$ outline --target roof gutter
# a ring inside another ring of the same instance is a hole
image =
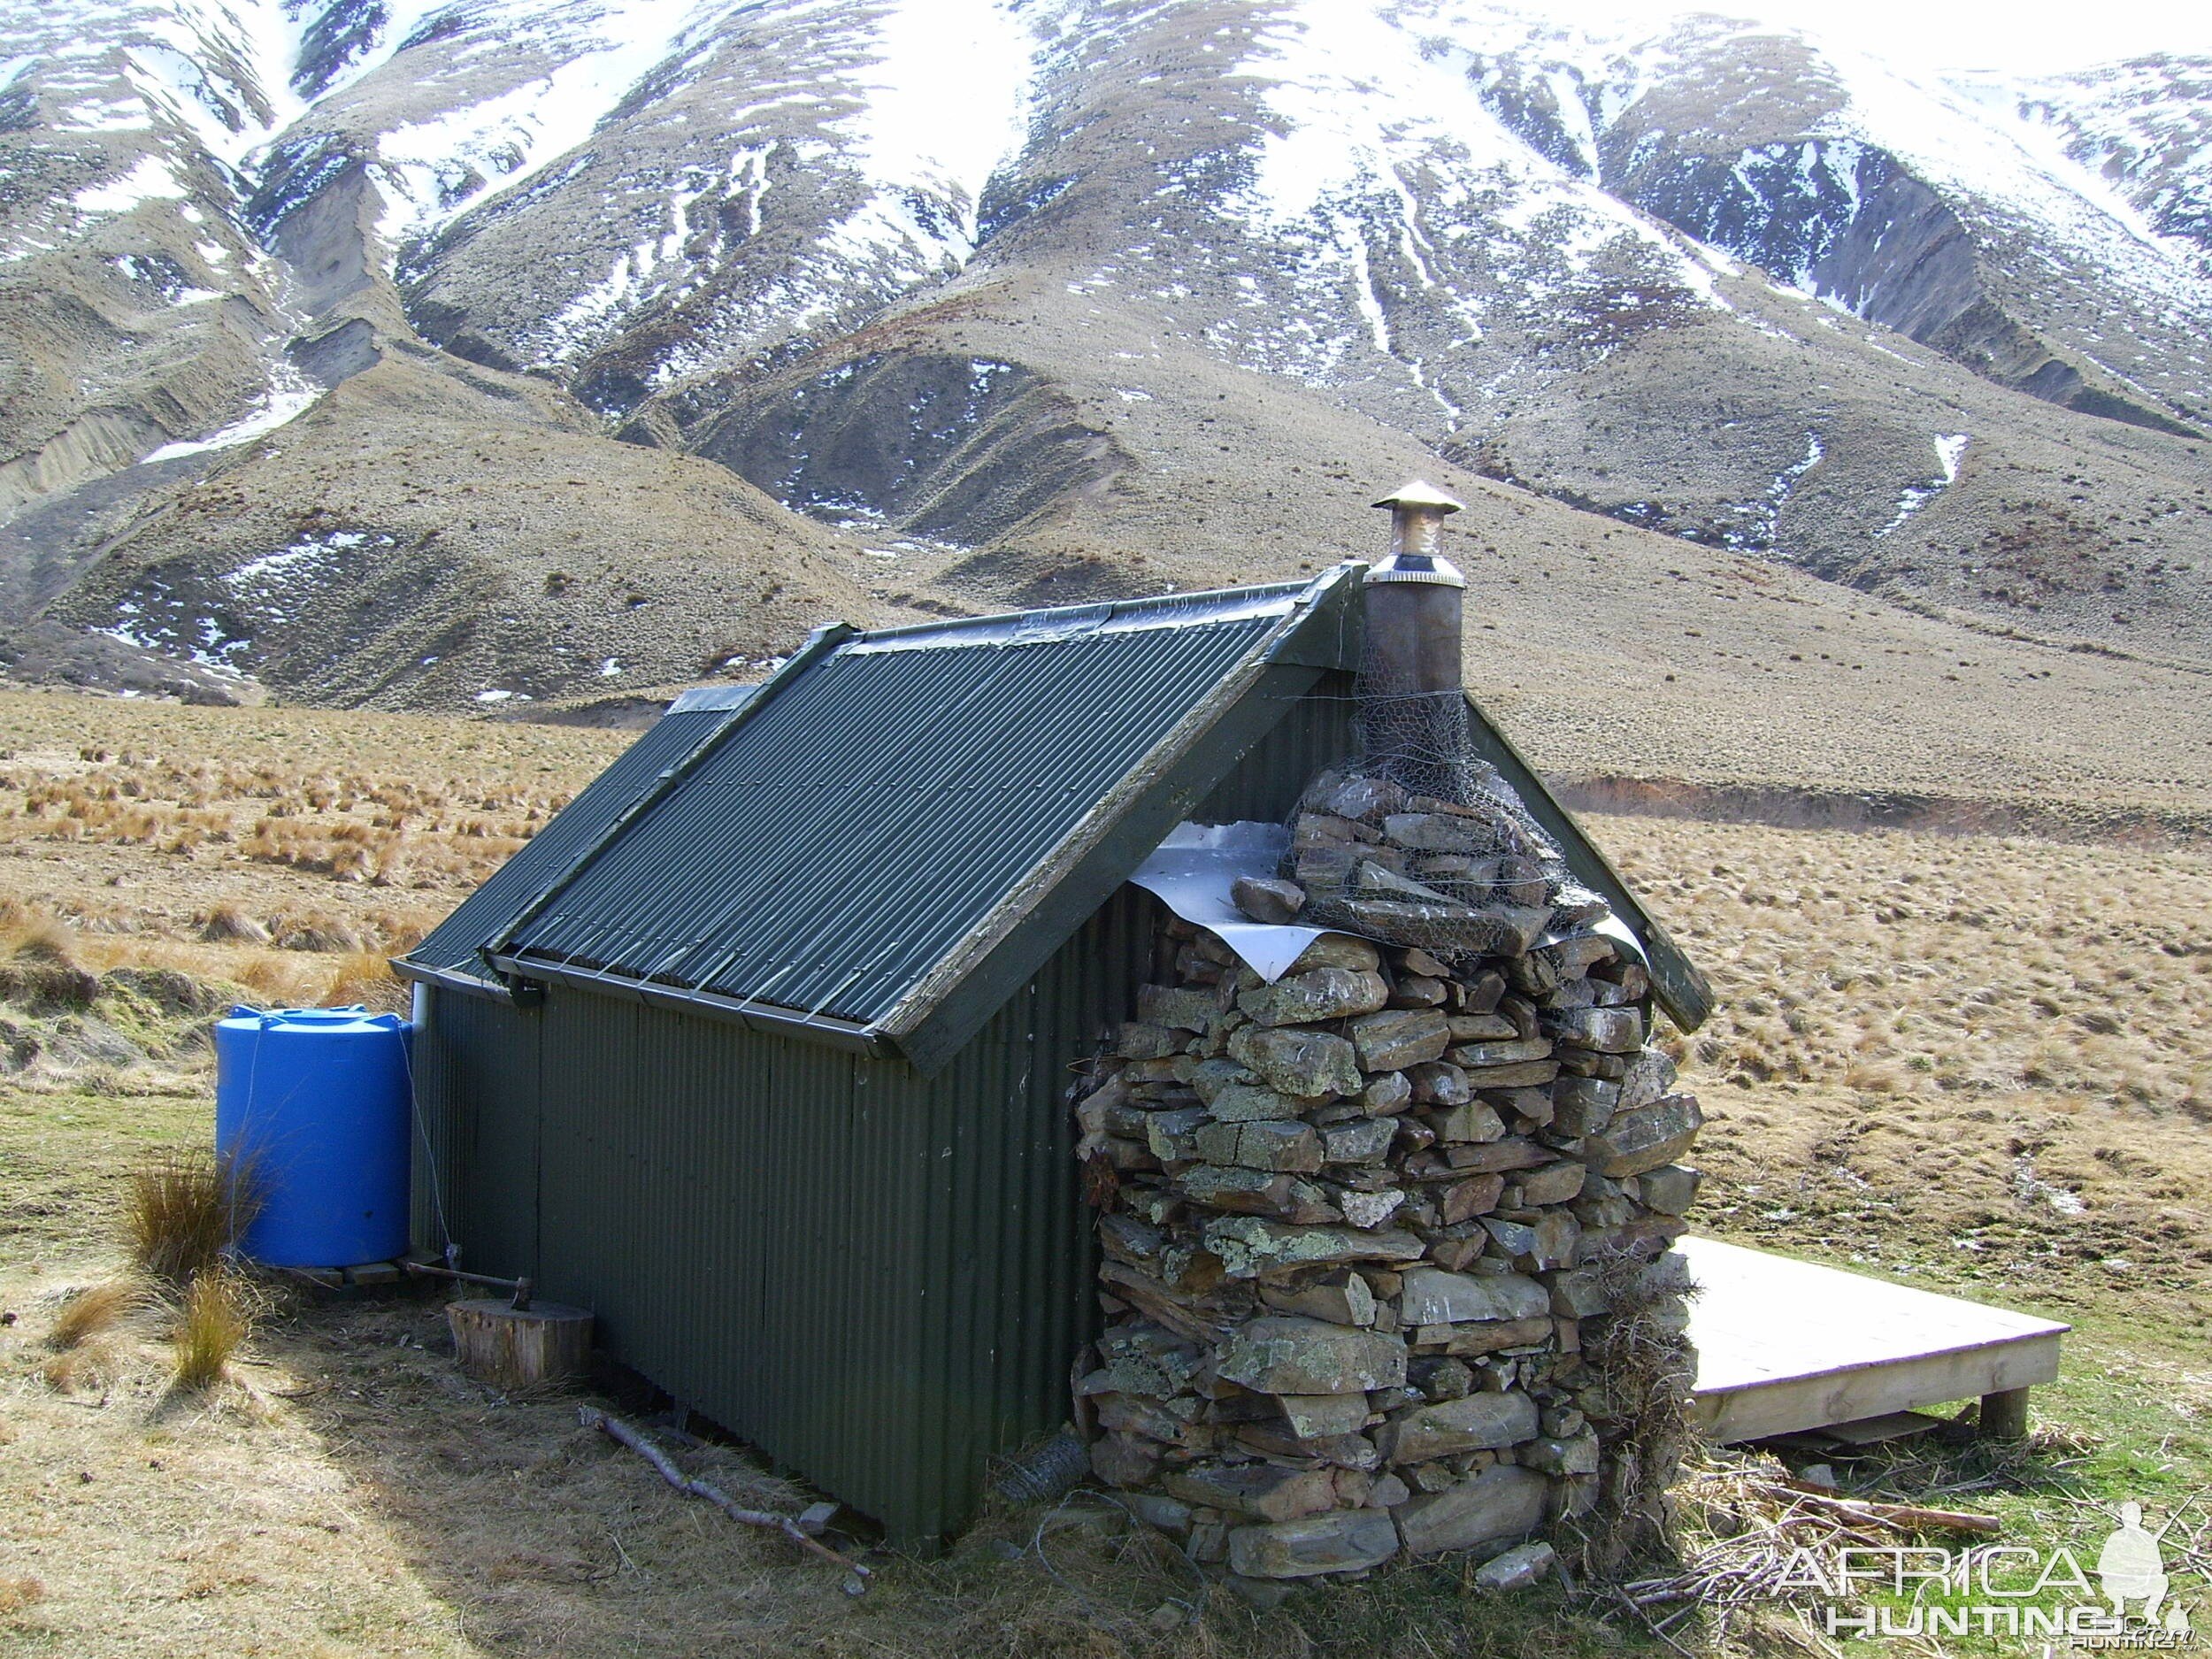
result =
[[[511,1003],[513,997],[509,988],[498,981],[458,970],[416,963],[406,957],[390,958],[388,964],[396,978]]]
[[[824,1015],[808,1013],[705,991],[699,991],[534,956],[500,954],[492,959],[494,968],[512,979],[557,984],[658,1009],[684,1010],[762,1032],[796,1036],[843,1050],[883,1057],[897,1057],[900,1049],[876,1027]]]

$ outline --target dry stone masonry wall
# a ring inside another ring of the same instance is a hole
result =
[[[1677,1453],[1687,1366],[1679,1288],[1664,1256],[1700,1179],[1684,1163],[1701,1119],[1666,1055],[1648,1045],[1649,979],[1632,950],[1596,930],[1605,905],[1532,855],[1517,813],[1413,796],[1385,780],[1336,773],[1308,792],[1279,879],[1238,883],[1238,903],[1256,919],[1356,927],[1320,935],[1278,982],[1267,985],[1212,933],[1170,918],[1158,942],[1156,972],[1078,1107],[1098,1223],[1106,1328],[1075,1386],[1095,1473],[1201,1561],[1265,1580],[1366,1571],[1402,1554],[1502,1550],[1562,1522],[1617,1541],[1652,1525]],[[1542,1546],[1498,1558],[1502,1583],[1543,1557]]]

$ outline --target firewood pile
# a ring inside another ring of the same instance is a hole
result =
[[[1649,982],[1632,950],[1600,930],[1604,902],[1574,885],[1507,807],[1417,798],[1382,779],[1336,773],[1317,781],[1295,820],[1282,875],[1239,881],[1236,902],[1256,920],[1330,926],[1271,985],[1211,933],[1171,918],[1157,943],[1156,972],[1077,1107],[1098,1223],[1105,1329],[1075,1386],[1095,1473],[1197,1559],[1259,1580],[1363,1572],[1399,1555],[1500,1550],[1566,1517],[1589,1532],[1650,1525],[1680,1448],[1680,1405],[1689,1380],[1681,1288],[1664,1256],[1700,1180],[1683,1163],[1702,1119],[1666,1055],[1648,1044]]]

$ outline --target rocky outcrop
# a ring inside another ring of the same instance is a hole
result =
[[[1073,402],[1042,376],[1017,363],[929,349],[872,352],[807,366],[743,389],[725,408],[684,435],[686,448],[723,465],[790,505],[825,518],[878,520],[912,534],[970,543],[1007,537],[1068,499],[1105,488],[1132,461],[1110,435],[1086,423]]]

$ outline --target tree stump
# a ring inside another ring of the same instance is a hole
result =
[[[588,1371],[594,1317],[588,1310],[540,1302],[522,1310],[496,1297],[449,1302],[446,1310],[462,1370],[472,1379],[507,1391],[565,1381],[582,1375]]]

